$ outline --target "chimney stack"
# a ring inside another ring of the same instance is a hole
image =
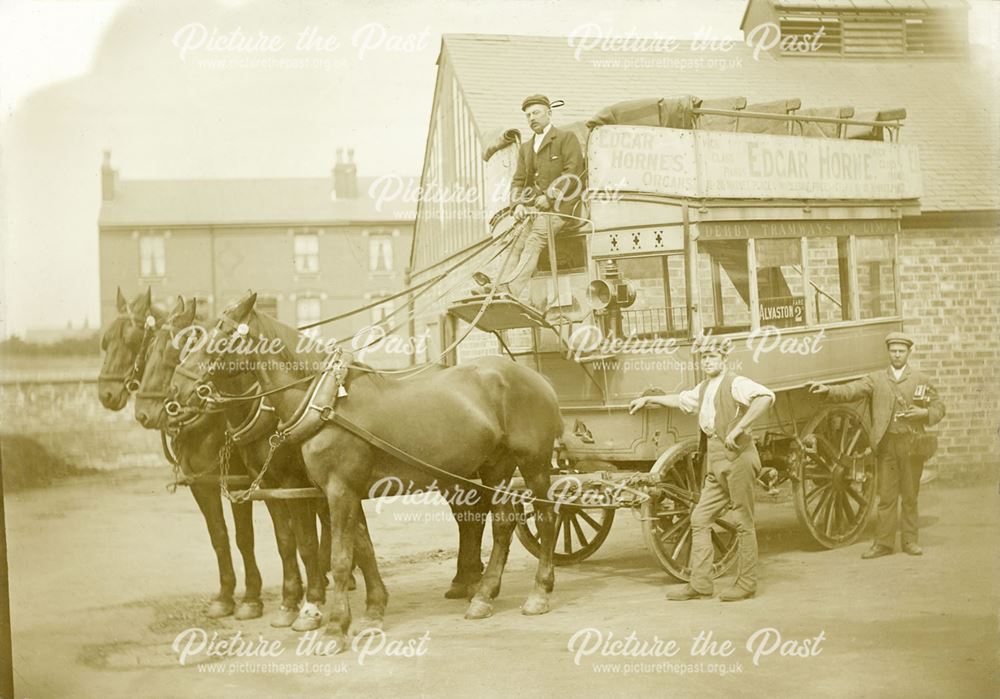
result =
[[[103,201],[109,201],[114,200],[118,182],[118,172],[111,167],[111,154],[110,150],[103,150],[103,160],[101,168],[101,189]]]
[[[347,160],[345,161],[343,157],[343,149],[337,148],[337,162],[333,170],[334,186],[334,194],[336,199],[353,199],[358,197],[356,166],[354,162],[354,149],[352,148],[347,150]]]

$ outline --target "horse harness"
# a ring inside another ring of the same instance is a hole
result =
[[[99,374],[98,380],[105,381],[121,381],[128,393],[136,393],[139,387],[140,379],[144,370],[147,350],[149,342],[156,327],[156,317],[149,313],[142,324],[143,333],[137,353],[131,367],[123,374]],[[139,322],[135,314],[129,313],[129,319],[133,325],[138,326]]]

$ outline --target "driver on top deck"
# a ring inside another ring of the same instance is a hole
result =
[[[557,129],[551,123],[551,109],[563,102],[552,103],[544,95],[527,96],[521,107],[535,136],[520,146],[516,170],[511,183],[511,202],[515,219],[522,221],[530,215],[532,219],[529,224],[520,226],[516,239],[497,278],[497,291],[507,293],[522,302],[527,302],[530,279],[536,268],[541,251],[547,244],[549,229],[555,235],[571,220],[554,214],[572,215],[583,191],[583,159],[578,139],[573,133]]]

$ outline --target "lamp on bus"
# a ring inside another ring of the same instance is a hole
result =
[[[626,281],[597,279],[590,282],[587,289],[587,298],[591,308],[597,311],[605,311],[613,306],[617,308],[628,308],[636,301],[636,292],[633,286]]]
[[[597,318],[603,320],[604,332],[610,335],[619,336],[623,335],[623,329],[621,309],[631,306],[636,301],[636,292],[630,283],[614,278],[609,280],[597,279],[590,282],[587,289],[587,299]]]

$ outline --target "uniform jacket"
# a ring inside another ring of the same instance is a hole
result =
[[[558,183],[557,187],[565,196],[558,209],[561,213],[571,214],[582,193],[583,185],[583,158],[577,137],[569,131],[562,131],[553,126],[549,129],[536,155],[533,147],[534,135],[520,146],[516,169],[511,186],[511,204],[528,204],[540,194],[546,194],[550,186],[563,175],[571,175]]]
[[[923,432],[925,426],[934,426],[945,416],[945,408],[933,386],[926,375],[907,366],[898,382],[893,375],[890,367],[869,374],[857,380],[838,386],[831,386],[826,399],[833,402],[850,402],[864,398],[867,398],[874,447],[880,443],[888,428],[897,409],[903,410],[903,406],[897,406],[897,394],[903,398],[907,407],[914,405],[913,396],[918,386],[925,385],[929,404],[915,404],[921,407],[926,407],[930,413],[925,421],[911,420],[905,421],[917,432]]]

